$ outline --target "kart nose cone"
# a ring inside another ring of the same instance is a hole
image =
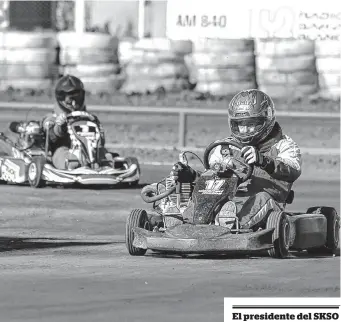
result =
[[[181,224],[183,225],[178,225],[168,229],[165,233],[167,236],[177,238],[193,238],[197,239],[202,238],[212,238],[221,236],[230,233],[230,229],[224,227],[213,225],[201,225]]]

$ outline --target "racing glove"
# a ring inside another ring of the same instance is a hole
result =
[[[248,164],[253,164],[260,167],[261,168],[270,174],[274,172],[275,166],[273,159],[260,153],[258,149],[252,146],[246,146],[242,148],[241,153],[245,160]]]
[[[67,123],[66,114],[62,113],[56,117],[55,122],[54,129],[53,129],[56,136],[58,137],[62,137],[66,134],[67,128]]]
[[[182,183],[191,183],[195,181],[197,175],[196,171],[189,166],[186,165],[180,162],[176,162],[173,166],[172,170],[170,174],[173,178],[176,181]]]

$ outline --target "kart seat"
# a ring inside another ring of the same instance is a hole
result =
[[[295,191],[291,190],[290,191],[285,202],[287,204],[292,204],[292,203],[294,199],[294,192]]]

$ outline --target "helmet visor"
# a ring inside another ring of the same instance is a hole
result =
[[[252,117],[254,118],[242,119],[233,119],[230,121],[231,127],[231,131],[236,135],[239,137],[243,137],[245,138],[252,137],[256,134],[260,132],[265,125],[266,123],[266,118],[264,117]]]
[[[73,90],[75,91],[65,92],[59,92],[58,99],[60,103],[61,104],[67,109],[71,112],[72,111],[76,111],[82,108],[84,101],[84,92],[81,90]]]

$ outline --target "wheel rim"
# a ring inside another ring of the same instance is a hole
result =
[[[37,176],[37,167],[35,163],[32,163],[29,168],[28,175],[30,180],[35,180],[35,179]]]
[[[284,225],[283,232],[283,236],[284,246],[287,250],[289,247],[289,240],[290,230],[290,226],[288,222],[286,221]]]

